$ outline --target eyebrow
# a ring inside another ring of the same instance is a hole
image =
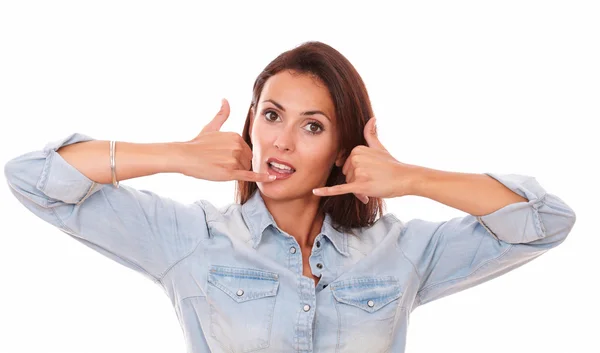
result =
[[[301,115],[311,115],[320,114],[324,116],[331,122],[331,119],[323,112],[319,110],[312,110],[310,111],[306,111],[301,113]],[[266,99],[268,100],[264,100],[262,103],[269,102],[276,106],[279,109],[284,112],[285,112],[285,109],[282,105],[271,99]]]

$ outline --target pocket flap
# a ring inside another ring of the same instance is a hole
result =
[[[277,273],[262,270],[247,268],[239,268],[213,265],[209,267],[208,282],[221,290],[238,303],[266,297],[275,296],[278,290],[279,282]]]
[[[369,312],[375,312],[391,302],[399,298],[402,294],[400,284],[398,279],[392,276],[384,276],[380,277],[366,277],[352,278],[332,283],[329,285],[335,299],[339,302],[354,306]]]

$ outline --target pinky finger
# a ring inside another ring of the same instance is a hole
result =
[[[370,197],[359,194],[355,194],[355,195],[359,200],[365,204],[366,204],[369,202],[369,198]]]

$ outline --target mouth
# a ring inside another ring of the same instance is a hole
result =
[[[267,164],[267,170],[268,174],[277,176],[277,180],[288,179],[293,173],[295,173],[295,169],[290,166],[286,164],[279,163],[270,159],[268,160],[266,164]]]

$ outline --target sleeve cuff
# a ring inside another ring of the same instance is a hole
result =
[[[56,151],[61,147],[79,142],[90,141],[95,139],[79,133],[75,133],[61,140],[49,143],[45,146],[43,150],[46,155],[46,159],[44,163],[40,177],[35,187],[49,197],[53,199],[72,204],[76,204],[81,202],[98,189],[98,185],[65,161]]]
[[[546,237],[547,233],[540,215],[540,211],[555,208],[547,203],[552,203],[552,199],[547,197],[547,192],[537,181],[534,177],[514,174],[505,174],[483,173],[495,179],[514,192],[528,199],[528,202],[519,202],[508,205],[490,214],[477,217],[478,222],[489,232],[498,239],[510,243],[528,243]]]

